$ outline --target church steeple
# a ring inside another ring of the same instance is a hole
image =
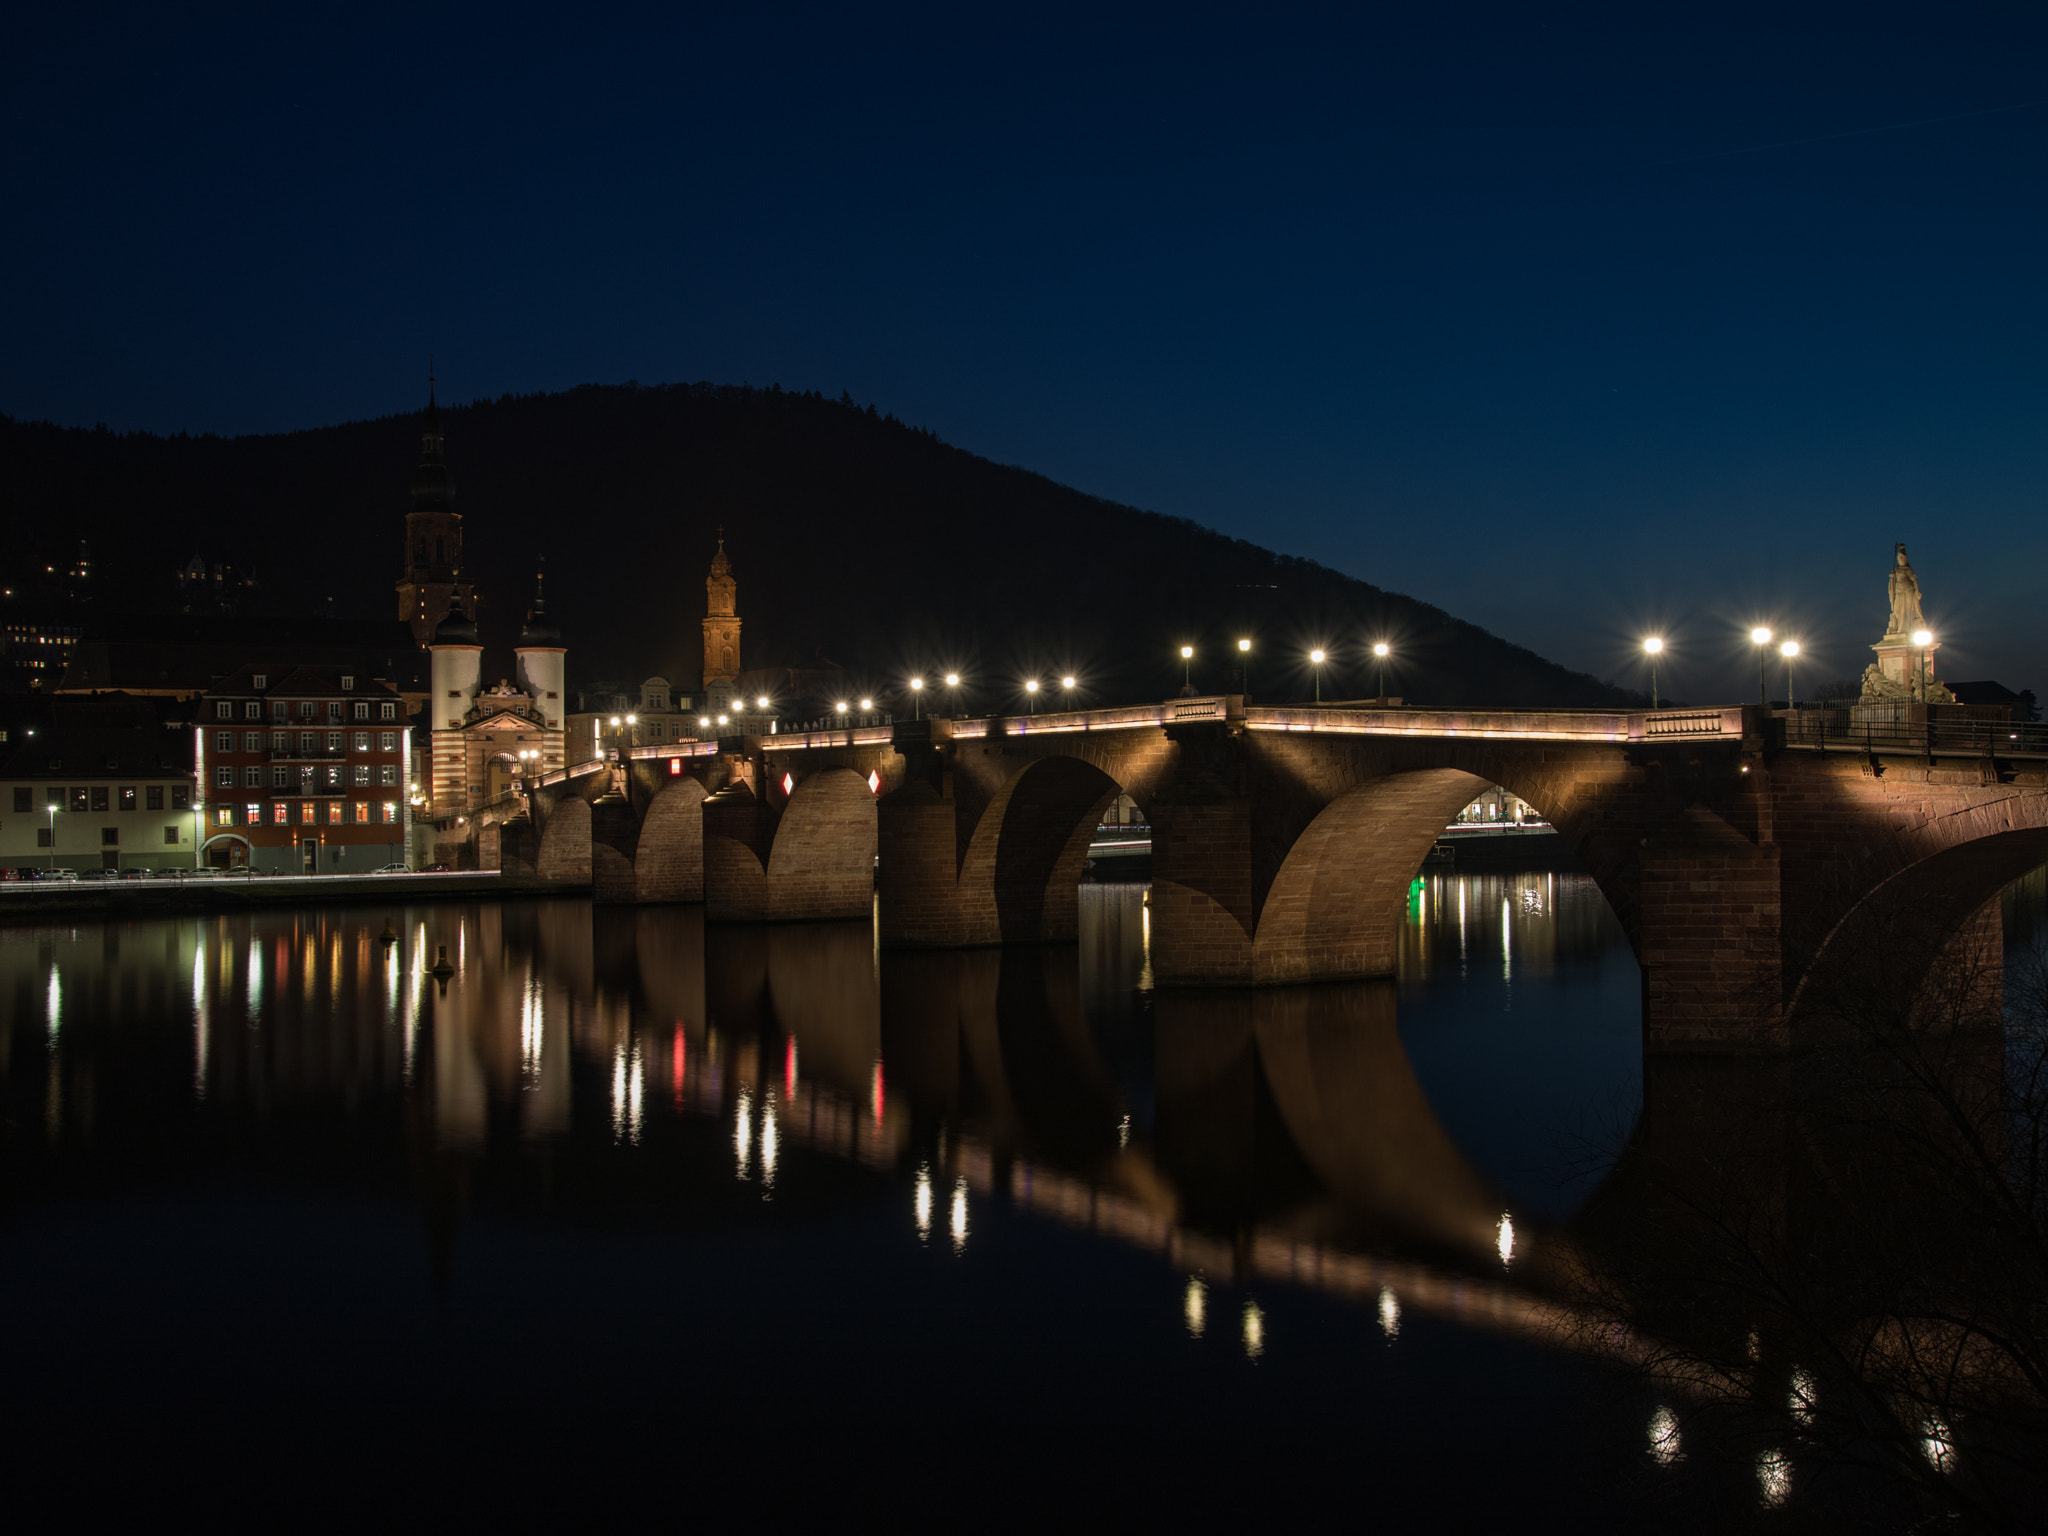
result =
[[[717,547],[707,579],[707,615],[703,622],[704,689],[713,707],[730,697],[733,682],[741,669],[741,622],[736,613],[736,583],[724,545],[723,529],[721,524]]]
[[[477,615],[473,585],[463,580],[462,515],[454,510],[454,485],[446,462],[444,429],[436,398],[435,379],[430,362],[429,401],[421,420],[421,450],[411,478],[411,506],[406,518],[404,572],[397,584],[400,619],[410,624],[420,645],[430,644],[440,621],[455,607],[473,621]]]

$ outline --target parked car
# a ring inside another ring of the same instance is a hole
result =
[[[43,878],[49,880],[75,883],[79,878],[79,872],[73,869],[65,867],[60,867],[53,870],[44,871]]]
[[[401,863],[393,863],[380,867],[372,872],[376,874],[403,874],[411,872],[408,865]]]
[[[119,872],[101,867],[100,869],[89,869],[77,873],[74,878],[95,882],[119,879]]]
[[[119,878],[125,881],[141,881],[150,877],[151,872],[143,868],[125,869],[119,873]]]
[[[168,868],[158,868],[152,872],[153,878],[162,879],[181,879],[188,875],[196,872],[174,867]]]
[[[443,862],[436,862],[426,867],[423,872],[433,873],[454,872],[453,867]]]
[[[12,877],[25,882],[40,881],[46,878],[46,870],[40,866],[19,866],[14,868],[9,872]]]

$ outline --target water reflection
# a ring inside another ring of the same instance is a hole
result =
[[[348,910],[0,932],[0,993],[15,1000],[0,1042],[12,1180],[20,1201],[60,1203],[80,1168],[120,1182],[199,1154],[292,1177],[387,1180],[398,1163],[443,1295],[457,1284],[467,1231],[486,1209],[675,1225],[724,1220],[857,1223],[872,1191],[888,1192],[877,1227],[960,1277],[1019,1264],[1019,1220],[1152,1269],[1160,1331],[1197,1340],[1266,1374],[1351,1328],[1390,1363],[1413,1356],[1438,1325],[1602,1359],[1648,1360],[1652,1328],[1635,1314],[1590,1330],[1573,1310],[1587,1274],[1633,1218],[1645,1168],[1724,1127],[1655,1110],[1701,1102],[1709,1075],[1661,1065],[1649,1084],[1656,1135],[1631,1134],[1641,1096],[1634,961],[1589,882],[1541,875],[1432,877],[1412,892],[1398,978],[1380,983],[1236,993],[1155,994],[1141,887],[1084,887],[1080,944],[1008,951],[878,954],[868,925],[709,930],[696,909],[597,910],[578,902],[426,907],[387,914]],[[1681,1415],[1714,1398],[1695,1373],[1617,1411],[1615,1437],[1637,1461],[1680,1477]],[[1833,1399],[1806,1367],[1738,1321],[1729,1339],[1786,1425],[1811,1429]],[[1619,1113],[1613,1157],[1567,1184],[1571,1163],[1546,1137],[1600,1096]],[[1745,1449],[1735,1464],[1752,1503],[1796,1496],[1790,1441]],[[1948,1474],[1962,1456],[1946,1416],[1914,1414],[1911,1454]],[[1338,1299],[1345,1321],[1312,1324],[1285,1310],[1298,1295]],[[830,1241],[832,1264],[872,1262],[851,1225]]]

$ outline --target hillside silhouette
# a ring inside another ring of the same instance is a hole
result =
[[[985,709],[1022,708],[1021,679],[1076,673],[1090,702],[1158,699],[1181,687],[1180,645],[1195,644],[1194,684],[1205,691],[1237,690],[1236,637],[1252,635],[1251,694],[1272,703],[1310,696],[1309,648],[1329,647],[1325,699],[1373,693],[1372,640],[1395,647],[1388,689],[1420,704],[1598,706],[1641,702],[1636,695],[1559,666],[1432,606],[1188,522],[1110,502],[963,451],[847,398],[734,386],[620,384],[443,406],[448,456],[482,606],[487,676],[510,672],[510,644],[545,556],[548,605],[568,643],[571,684],[660,673],[697,685],[705,574],[721,524],[736,572],[748,666],[844,665],[859,685],[887,695],[910,670],[958,668],[974,686],[962,703]],[[411,413],[284,434],[230,438],[67,428],[0,417],[0,503],[11,531],[7,583],[47,606],[84,539],[93,555],[85,622],[178,610],[174,573],[195,555],[257,573],[257,611],[393,619],[410,473],[419,451],[419,415]]]

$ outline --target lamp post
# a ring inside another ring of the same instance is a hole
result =
[[[1311,650],[1309,658],[1315,670],[1315,703],[1320,706],[1320,690],[1323,666],[1326,659],[1326,652],[1320,648]]]
[[[909,686],[913,694],[914,706],[914,719],[921,719],[921,697],[924,681],[921,676],[910,678]]]
[[[1795,640],[1785,640],[1780,647],[1780,652],[1784,659],[1788,700],[1788,710],[1796,710],[1796,695],[1793,687],[1795,658],[1800,654],[1800,644]]]
[[[1241,694],[1248,697],[1248,664],[1253,642],[1248,638],[1240,638],[1237,642],[1241,663]]]
[[[1665,644],[1660,637],[1648,637],[1643,642],[1643,649],[1650,659],[1650,664],[1652,691],[1652,711],[1658,709],[1658,692],[1657,673],[1658,659]]]
[[[1191,663],[1194,652],[1194,648],[1190,645],[1182,645],[1179,649],[1180,656],[1184,664],[1184,695],[1192,695],[1193,691],[1191,681]]]
[[[1036,703],[1040,685],[1037,679],[1031,679],[1026,681],[1024,685],[1028,700],[1030,714],[1035,715]]]
[[[859,708],[864,715],[872,712],[874,708],[874,701],[870,698],[862,698],[859,702]]]
[[[1768,711],[1766,671],[1767,647],[1772,637],[1772,631],[1766,626],[1757,626],[1751,630],[1751,641],[1758,647],[1759,667],[1759,705],[1762,710]]]
[[[1378,703],[1384,705],[1386,701],[1385,676],[1385,665],[1390,653],[1390,647],[1387,642],[1382,641],[1374,643],[1373,652],[1376,660]]]
[[[54,836],[54,818],[58,808],[55,804],[51,803],[46,806],[50,823],[50,846],[49,871],[54,874],[55,841]]]
[[[1919,700],[1924,706],[1928,701],[1927,652],[1934,638],[1930,630],[1922,629],[1912,632],[1910,637],[1917,653],[1916,675]]]
[[[1072,675],[1064,675],[1061,680],[1063,692],[1063,708],[1072,709],[1072,692],[1077,684],[1077,678]]]
[[[957,717],[959,712],[957,700],[959,687],[961,679],[959,673],[950,671],[945,674],[944,681],[949,693],[948,704],[949,716]]]

